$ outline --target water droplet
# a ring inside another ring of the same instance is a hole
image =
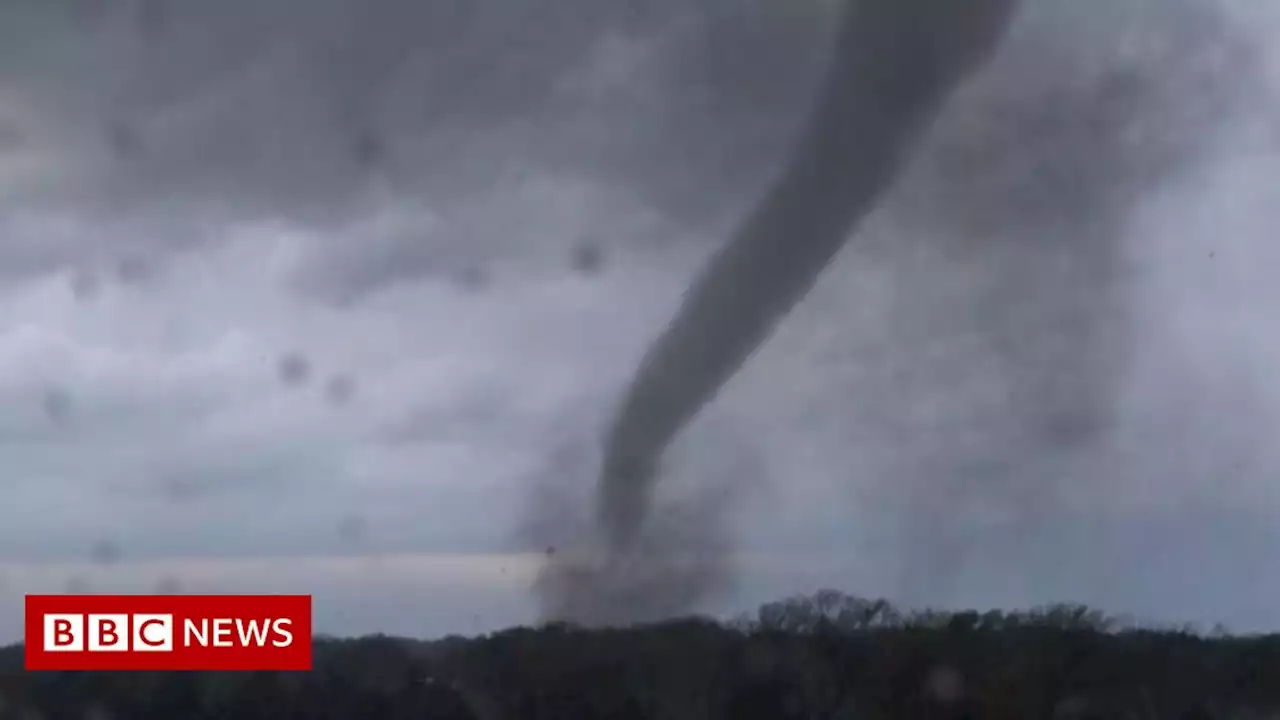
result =
[[[955,668],[948,666],[940,666],[932,670],[926,680],[925,689],[926,693],[938,700],[945,703],[954,703],[960,699],[964,691],[964,684],[963,677]]]
[[[129,285],[138,285],[144,283],[151,278],[152,270],[149,263],[143,258],[135,256],[126,256],[117,260],[115,267],[116,278],[122,283]]]
[[[177,503],[190,501],[195,499],[201,494],[202,488],[201,483],[197,480],[192,478],[179,476],[167,478],[160,482],[160,491],[167,500]]]
[[[371,130],[367,130],[357,133],[352,142],[351,151],[355,162],[365,169],[374,169],[380,166],[385,162],[387,154],[386,143],[380,134]]]
[[[183,587],[181,582],[178,578],[166,575],[159,578],[154,585],[154,590],[155,594],[170,595],[183,593]]]
[[[288,353],[281,357],[278,363],[278,374],[281,380],[286,384],[293,386],[303,385],[310,379],[311,371],[311,364],[303,355],[296,353]]]
[[[67,423],[70,419],[73,411],[71,398],[68,392],[60,388],[50,388],[45,390],[42,397],[42,407],[45,414],[51,421],[59,425]]]
[[[463,268],[456,274],[455,279],[456,284],[465,291],[479,291],[485,289],[490,284],[491,279],[488,273],[483,267],[476,265],[470,265]]]
[[[84,720],[113,720],[114,716],[106,707],[100,704],[93,704],[86,709],[84,715]]]
[[[333,404],[339,406],[347,404],[354,396],[356,388],[354,379],[347,375],[343,374],[332,376],[327,382],[325,388],[325,397]]]
[[[68,579],[64,586],[64,592],[68,594],[86,594],[90,593],[91,587],[90,583],[86,578],[77,575]]]
[[[354,513],[344,516],[339,523],[337,531],[340,540],[344,543],[353,545],[362,543],[367,535],[367,522],[360,515]]]
[[[121,556],[121,551],[118,545],[109,540],[103,540],[96,543],[91,550],[91,558],[94,563],[99,564],[112,564],[119,560]]]
[[[107,143],[118,160],[126,160],[131,159],[141,154],[143,150],[141,137],[133,125],[121,120],[108,125],[106,132]]]
[[[96,272],[88,268],[78,268],[70,275],[69,284],[73,297],[80,302],[90,302],[100,294],[101,286],[101,281]]]
[[[14,121],[0,117],[0,151],[17,150],[26,144],[26,135],[22,128]]]
[[[571,255],[571,267],[577,272],[590,275],[598,273],[603,267],[603,252],[599,246],[589,243],[583,243],[574,248]]]

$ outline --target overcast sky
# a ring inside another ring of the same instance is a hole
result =
[[[482,630],[535,619],[530,583],[546,548],[573,530],[539,527],[529,508],[551,488],[569,525],[589,503],[596,440],[641,353],[676,308],[687,280],[781,161],[821,64],[831,3],[719,0],[694,13],[682,2],[566,1],[535,13],[504,3],[386,1],[4,0],[0,19],[0,640],[18,639],[22,593],[65,590],[315,592],[319,630],[427,635]],[[1275,125],[1276,62],[1265,52],[1275,19],[1233,11],[1221,32],[1170,9],[1204,2],[1036,3],[1005,53],[945,117],[916,170],[788,323],[671,453],[671,492],[733,489],[721,512],[737,556],[735,582],[706,605],[723,613],[820,587],[948,605],[1017,606],[1068,599],[1151,620],[1221,622],[1236,629],[1280,628],[1280,336],[1273,330],[1280,265],[1280,126]],[[1125,309],[1123,361],[1098,370],[1102,429],[1065,449],[1028,445],[1020,426],[1038,422],[1045,380],[1091,350],[1053,345],[1052,308],[1095,287],[1042,289],[1088,218],[1104,217],[1118,278],[1106,285]],[[971,345],[966,319],[1025,305],[1032,319],[1009,322],[1011,356]],[[1117,64],[1135,80],[1114,123],[1104,86]],[[1017,395],[1007,358],[1037,367],[1031,395]],[[1036,185],[1065,167],[1088,193]]]

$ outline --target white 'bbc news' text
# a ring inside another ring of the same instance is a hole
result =
[[[175,644],[173,614],[45,614],[43,618],[43,648],[48,652],[172,652]],[[267,647],[286,648],[293,644],[292,621],[288,618],[247,619],[222,617],[218,618],[184,619],[182,625],[182,647],[221,648],[263,648]]]

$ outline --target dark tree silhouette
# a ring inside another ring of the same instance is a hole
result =
[[[103,717],[164,720],[172,718],[481,720],[718,718],[745,720],[880,718],[900,719],[1211,718],[1260,717],[1280,709],[1280,635],[1239,637],[1220,633],[1208,638],[1185,630],[1122,629],[1102,612],[1069,603],[1017,612],[899,610],[886,603],[825,590],[762,606],[755,619],[724,623],[695,618],[626,629],[587,630],[564,624],[512,629],[473,639],[452,637],[428,643],[381,636],[344,640],[318,639],[311,673],[22,673],[21,647],[0,648],[0,717]]]

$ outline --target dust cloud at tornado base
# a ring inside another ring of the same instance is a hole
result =
[[[812,303],[872,303],[884,316],[863,322],[863,341],[835,349],[848,372],[834,379],[825,397],[847,407],[840,428],[868,457],[847,479],[898,526],[900,586],[880,591],[915,605],[946,604],[970,554],[999,552],[981,533],[992,520],[1029,545],[1040,529],[1097,511],[1126,493],[1161,492],[1161,478],[1128,476],[1165,471],[1131,459],[1160,449],[1135,440],[1123,404],[1142,338],[1134,266],[1142,266],[1139,218],[1161,192],[1207,172],[1242,114],[1256,111],[1262,76],[1254,42],[1224,10],[1207,3],[1130,3],[1083,13],[1032,0],[996,57],[945,109],[868,225],[834,263]],[[706,445],[714,419],[693,426],[649,476],[629,477],[634,494],[621,502],[630,518],[602,516],[597,522],[635,524],[629,550],[617,556],[592,521],[564,484],[588,483],[605,459],[598,456],[560,464],[530,503],[531,527],[560,527],[559,540],[536,586],[545,617],[604,624],[651,619],[692,611],[733,583],[730,503],[764,481],[785,488],[786,477],[759,478],[761,462],[726,472],[691,471],[691,458],[722,454]],[[671,375],[685,362],[691,377],[648,378],[651,390],[674,389],[697,398],[716,389],[696,343],[735,321],[732,303],[703,314],[667,351]],[[641,464],[654,460],[681,422],[665,420],[640,443]],[[1035,575],[1026,558],[1010,557],[1010,574]],[[811,226],[808,217],[774,221],[801,234]],[[693,475],[694,495],[666,492]],[[879,290],[853,286],[877,272]],[[697,401],[639,398],[657,405]],[[607,471],[600,492],[610,491]]]

